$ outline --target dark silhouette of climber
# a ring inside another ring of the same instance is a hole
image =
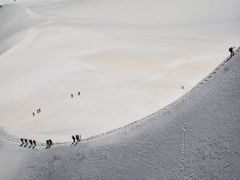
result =
[[[34,140],[32,140],[33,144],[33,147],[31,148],[35,148],[36,146],[36,141]]]
[[[20,146],[23,146],[24,142],[24,139],[22,138],[20,139],[22,143]]]
[[[73,94],[71,94],[71,98],[73,98]]]
[[[28,140],[26,139],[24,139],[25,144],[24,148],[25,147],[28,145]]]
[[[50,145],[53,145],[53,143],[51,139],[49,139]]]
[[[74,135],[72,137],[73,141],[72,144],[76,143],[75,142],[75,138],[76,139]]]
[[[82,136],[76,135],[76,138],[77,142],[80,142],[80,137]]]
[[[78,96],[80,96],[80,92],[78,92]]]
[[[34,145],[33,144],[32,140],[29,140],[30,146]]]
[[[46,140],[46,149],[49,149],[53,144],[52,140],[50,139],[48,140]]]
[[[38,110],[37,108],[37,113],[40,113],[41,111],[40,107]]]
[[[33,111],[32,115],[35,116],[35,113]]]
[[[50,148],[49,147],[49,140],[46,140],[46,149]]]
[[[234,48],[236,47],[231,47],[229,48],[230,56],[230,57],[234,56]]]

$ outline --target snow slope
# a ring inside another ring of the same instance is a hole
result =
[[[94,135],[120,127],[146,116],[169,104],[184,94],[199,81],[212,69],[220,63],[220,59],[228,54],[227,49],[230,45],[238,44],[240,40],[240,27],[239,0],[211,0],[192,1],[186,0],[181,1],[175,0],[168,1],[162,0],[40,0],[18,0],[13,5],[12,1],[4,0],[4,6],[0,10],[0,38],[0,49],[6,52],[0,55],[0,125],[10,132],[16,135],[43,140],[50,137],[55,141],[67,141],[72,134],[80,133],[85,137]],[[71,99],[70,94],[81,90],[81,97]],[[37,108],[41,108],[43,112],[33,118],[32,114]],[[183,84],[185,89],[180,89]]]
[[[29,15],[26,10],[23,6],[15,5],[4,5],[0,10],[0,20],[1,24],[0,33],[0,55],[9,48],[10,48],[20,41],[25,34],[23,30],[28,28],[31,24],[31,20]]]
[[[228,61],[222,63],[216,69],[200,82],[189,92],[181,98],[163,109],[141,120],[119,129],[94,138],[86,139],[76,146],[71,146],[70,143],[64,143],[53,146],[50,150],[45,150],[42,146],[32,149],[19,147],[20,142],[15,140],[2,130],[0,138],[0,160],[1,164],[0,173],[1,180],[24,180],[28,179],[45,180],[80,180],[97,179],[106,180],[113,179],[118,180],[122,179],[137,180],[180,179],[219,179],[224,180],[228,179],[235,180],[239,179],[240,175],[240,119],[240,95],[239,91],[240,87],[240,49],[238,49],[235,56]]]

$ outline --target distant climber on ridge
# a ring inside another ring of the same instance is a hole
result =
[[[46,149],[49,149],[53,144],[52,140],[51,139],[47,139],[49,140],[46,140]]]
[[[229,48],[230,56],[230,57],[234,56],[234,48],[236,47],[231,47]]]
[[[32,140],[29,140],[30,146],[30,148],[33,144]]]
[[[35,148],[36,145],[36,141],[35,140],[32,141]]]
[[[50,145],[48,144],[50,144],[48,139],[47,141],[46,139],[46,149],[50,148]]]
[[[74,135],[72,136],[73,142],[72,144],[76,143],[75,142],[75,136]]]
[[[24,139],[23,138],[19,139],[21,140],[23,146],[24,142]]]
[[[77,142],[80,142],[81,136],[82,135],[78,136],[80,135],[76,135],[76,138]]]
[[[48,148],[50,148],[53,144],[52,140],[50,138],[48,141]]]

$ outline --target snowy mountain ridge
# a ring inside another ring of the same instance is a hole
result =
[[[239,29],[240,25],[239,0],[200,0],[169,0],[38,0],[0,0],[0,156],[0,180],[144,180],[174,179],[199,180],[238,180],[240,176],[240,90],[240,47],[236,51],[233,57],[222,62],[222,58],[227,56],[229,46],[238,45],[240,41]],[[69,142],[73,134],[82,134],[82,141],[76,144]],[[46,149],[45,139],[52,139],[54,143],[51,148]],[[37,146],[30,145],[29,139],[37,140]],[[26,138],[28,143],[21,144],[20,138]]]
[[[4,162],[4,166],[0,171],[0,176],[2,180],[15,179],[22,180],[29,179],[48,180],[81,179],[129,179],[133,180],[146,179],[233,179],[239,179],[240,145],[240,123],[239,119],[240,115],[240,50],[238,49],[235,55],[230,60],[226,60],[221,64],[188,93],[172,104],[148,117],[144,120],[138,121],[116,131],[91,139],[85,140],[74,146],[69,143],[64,143],[59,145],[55,145],[47,151],[44,147],[38,146],[34,149],[23,148],[18,146],[20,142],[13,142],[11,138],[6,134],[0,137],[0,162]]]

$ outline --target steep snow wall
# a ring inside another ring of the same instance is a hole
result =
[[[34,149],[19,147],[20,142],[11,141],[15,139],[2,134],[0,138],[0,174],[1,180],[15,179],[18,180],[34,179],[39,180],[71,180],[79,179],[83,180],[92,179],[99,179],[103,180],[115,179],[144,180],[175,179],[228,179],[237,180],[240,176],[240,140],[240,95],[239,91],[240,87],[240,50],[238,49],[235,56],[228,61],[226,60],[221,64],[210,74],[194,87],[189,93],[170,105],[146,118],[114,131],[85,140],[74,146],[69,143],[56,144],[47,151],[41,144]]]
[[[21,40],[24,36],[26,32],[22,31],[31,25],[31,19],[26,9],[22,6],[15,4],[3,4],[3,6],[0,10],[0,54],[7,50],[9,48],[16,44],[19,40]]]

